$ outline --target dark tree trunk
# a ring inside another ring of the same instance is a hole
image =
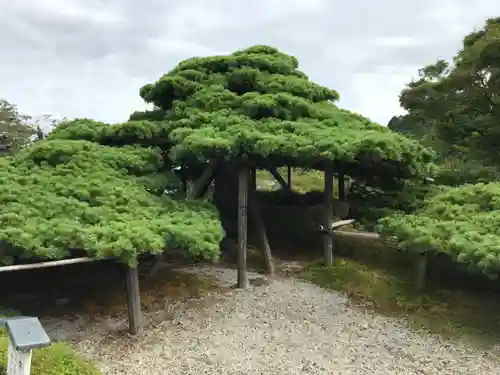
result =
[[[231,239],[236,239],[237,235],[238,185],[238,170],[237,166],[228,162],[222,162],[217,166],[216,173],[214,191],[214,202],[219,212],[222,225],[227,237]]]

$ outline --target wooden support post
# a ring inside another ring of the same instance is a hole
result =
[[[329,229],[332,227],[333,217],[333,172],[331,166],[327,166],[325,170],[324,177],[324,227]],[[333,265],[333,239],[331,235],[324,235],[324,258],[325,266],[329,267]]]
[[[127,270],[126,286],[127,288],[127,302],[128,308],[129,326],[129,330],[132,335],[136,335],[140,333],[142,328],[142,316],[140,300],[140,295],[139,282],[138,271],[137,267],[128,267]]]
[[[250,173],[251,173],[250,178],[251,178],[250,185],[251,190],[248,192],[255,191],[257,188],[257,173],[256,168],[253,168]]]
[[[215,161],[209,165],[205,169],[199,179],[193,183],[187,197],[193,199],[201,197],[205,194],[213,179],[216,166]]]
[[[266,270],[269,275],[274,275],[275,271],[274,263],[272,257],[270,245],[269,243],[265,226],[257,197],[256,196],[256,187],[254,178],[253,177],[249,192],[249,212],[257,235],[259,248],[263,251],[264,259]],[[255,168],[252,172],[252,177],[256,176],[255,175]]]
[[[345,177],[343,173],[341,172],[339,172],[338,177],[338,196],[340,201],[345,201],[346,197],[345,190]]]
[[[287,184],[290,188],[291,190],[292,188],[292,171],[291,166],[287,166]]]
[[[184,197],[188,198],[188,185],[187,180],[183,178],[181,181],[182,187],[183,198]]]
[[[425,253],[421,253],[417,255],[417,256],[415,268],[415,286],[417,290],[423,290],[425,287],[427,272],[427,257]]]
[[[249,282],[247,272],[247,238],[248,204],[249,171],[248,165],[240,165],[239,169],[238,188],[238,264],[237,287],[240,288],[246,288],[249,286]]]

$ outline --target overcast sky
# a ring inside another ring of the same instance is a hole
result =
[[[227,53],[256,44],[272,45],[299,58],[300,68],[314,80],[340,92],[340,106],[359,112],[384,125],[394,114],[401,113],[397,95],[419,68],[440,58],[450,58],[459,48],[462,37],[476,27],[481,27],[486,18],[500,16],[500,1],[496,0],[357,0],[347,1],[325,0],[143,0],[0,0],[0,96],[18,105],[23,112],[70,117],[88,117],[108,122],[124,121],[133,110],[145,108],[138,93],[141,85],[155,80],[187,57]]]

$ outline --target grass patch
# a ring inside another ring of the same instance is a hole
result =
[[[322,191],[324,186],[324,175],[321,171],[309,170],[298,168],[292,168],[292,189],[299,193],[306,193],[312,191]],[[257,173],[257,185],[259,186],[259,190],[276,190],[280,189],[279,184],[269,172],[264,170],[259,170]],[[283,178],[287,181],[287,168],[279,168],[278,171]]]
[[[78,356],[71,347],[63,343],[55,343],[48,347],[34,350],[33,353],[31,375],[102,375],[102,373],[91,363]],[[8,339],[4,329],[0,329],[0,369],[0,373],[5,373],[7,368],[7,351]]]
[[[387,315],[405,319],[414,328],[428,330],[441,335],[446,338],[460,339],[478,345],[491,345],[498,341],[500,334],[500,323],[495,312],[500,309],[500,300],[494,293],[462,290],[442,289],[431,287],[425,292],[420,292],[415,289],[412,282],[412,274],[408,272],[394,271],[360,263],[351,259],[337,258],[334,266],[327,268],[316,264],[310,265],[299,277],[323,287],[343,292],[354,302],[374,311]]]
[[[68,345],[59,341],[45,348],[37,349],[33,351],[31,375],[103,375],[94,364],[82,358]],[[8,343],[8,336],[5,328],[0,328],[0,374],[6,373],[7,367]],[[11,309],[0,308],[0,316],[5,317],[20,315]]]

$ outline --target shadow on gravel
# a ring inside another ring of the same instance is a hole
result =
[[[25,315],[56,318],[84,317],[90,321],[106,317],[124,316],[126,312],[126,295],[125,276],[123,267],[113,262],[104,261],[56,268],[0,274],[0,293],[3,307],[19,311]],[[178,301],[195,300],[207,294],[219,291],[220,287],[207,277],[200,277],[194,274],[179,272],[168,268],[162,269],[153,276],[147,275],[151,265],[147,263],[139,264],[140,280],[141,305],[145,315],[162,311],[169,302]]]

